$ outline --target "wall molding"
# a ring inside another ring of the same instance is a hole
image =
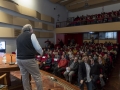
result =
[[[22,26],[26,24],[30,24],[34,27],[32,28],[38,28],[46,30],[51,30],[49,31],[54,30],[54,26],[46,24],[40,22],[36,22],[31,20],[19,17],[10,15],[2,11],[0,11],[0,22],[3,23],[9,24],[13,25]]]
[[[19,37],[17,36],[21,34],[21,30],[12,28],[0,27],[0,33],[1,31],[0,36],[0,38],[14,38]],[[54,33],[50,32],[44,32],[34,31],[34,35],[35,34],[37,38],[53,38],[54,37]]]
[[[1,7],[14,11],[24,15],[30,16],[38,19],[41,20],[52,23],[54,23],[54,18],[50,16],[42,14],[37,11],[31,9],[23,6],[17,5],[14,3],[8,1],[2,0],[0,0],[0,7]],[[26,13],[26,11],[27,11],[27,12]]]
[[[89,25],[75,26],[70,27],[56,28],[55,31],[57,33],[78,33],[89,32],[93,32],[106,31],[120,31],[120,22],[109,22],[111,23],[107,23],[93,24]]]
[[[96,43],[103,43],[108,42],[117,43],[117,40],[110,39],[108,40],[97,40],[93,41]],[[83,40],[83,42],[88,41],[86,42],[91,42],[91,40]]]

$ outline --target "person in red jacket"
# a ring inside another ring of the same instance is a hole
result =
[[[61,59],[56,67],[54,68],[53,73],[53,74],[57,75],[61,75],[61,72],[66,70],[66,67],[68,63],[68,60],[64,58],[66,57],[63,55],[62,54]]]

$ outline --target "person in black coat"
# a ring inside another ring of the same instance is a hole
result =
[[[78,70],[79,62],[78,61],[78,57],[75,57],[74,60],[70,60],[69,64],[68,62],[68,67],[66,67],[66,71],[64,72],[64,76],[66,80],[67,82],[68,80],[71,84],[73,74],[75,74]]]
[[[82,61],[79,65],[78,74],[78,80],[79,86],[81,90],[84,90],[84,84],[85,82],[87,86],[87,90],[93,90],[92,85],[92,80],[90,76],[91,76],[90,73],[91,70],[90,65],[88,58],[88,56],[84,56],[83,59],[83,63]]]
[[[91,61],[91,70],[90,74],[92,79],[93,87],[95,90],[97,85],[96,84],[97,80],[99,80],[101,76],[102,79],[103,75],[103,68],[101,67],[102,66],[97,63],[95,63],[93,59],[89,60]]]
[[[51,67],[52,63],[52,58],[50,54],[48,54],[48,56],[46,60],[40,64],[40,69],[42,69],[47,66]]]

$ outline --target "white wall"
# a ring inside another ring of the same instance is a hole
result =
[[[100,14],[103,10],[102,8],[103,8],[103,7],[99,7],[97,8],[91,9],[82,11],[74,12],[69,12],[68,18],[69,17],[76,17],[78,15],[79,16],[84,15],[88,15],[86,14],[90,15],[95,14]],[[117,4],[116,4],[105,6],[104,7],[104,12],[111,12],[113,9],[113,11],[118,10],[120,9],[120,3],[119,3]],[[89,8],[89,7],[88,6],[88,8]]]
[[[0,39],[0,41],[6,41],[6,53],[10,53],[15,51],[16,49],[16,43],[15,39],[11,38],[6,38],[4,39]]]
[[[15,52],[16,48],[16,39],[14,38],[4,38],[0,39],[0,41],[6,41],[6,53],[8,53]],[[38,40],[42,48],[43,47],[44,48],[45,47],[45,43],[44,42],[48,39],[52,42],[54,42],[54,39],[52,38],[38,38]]]
[[[56,23],[57,19],[57,15],[60,14],[60,16],[59,20],[62,21],[66,21],[68,16],[68,11],[64,7],[57,4],[54,4],[52,3],[48,0],[12,0],[18,3],[20,5],[30,8],[39,12],[43,14],[48,15],[54,18]],[[7,39],[0,39],[0,41],[6,41],[6,51],[7,53],[11,53],[11,52],[15,51],[16,47],[16,39],[14,38],[15,39],[11,38],[12,39],[5,38]],[[44,47],[45,45],[45,43],[44,42],[48,39],[54,43],[55,43],[56,39],[55,41],[55,37],[53,38],[39,38],[38,40],[41,46]],[[12,25],[7,25],[0,23],[0,26],[7,27],[16,28],[21,29],[21,27],[13,26],[14,25],[10,26]],[[0,8],[2,10],[10,14],[11,14],[11,12],[7,12],[9,11],[2,9],[4,8]],[[45,32],[47,31],[41,30],[39,30]],[[56,10],[53,9],[56,8]],[[49,24],[51,23],[46,23],[48,24]],[[14,13],[13,11],[12,14]],[[45,23],[47,22],[43,22]],[[54,25],[55,27],[55,24]]]
[[[39,12],[43,14],[48,15],[54,18],[56,22],[57,20],[57,15],[60,14],[60,16],[59,20],[62,21],[66,21],[68,16],[68,12],[66,8],[58,4],[53,4],[55,3],[50,2],[50,0],[12,0],[23,6],[30,8]],[[53,9],[56,8],[56,10]]]

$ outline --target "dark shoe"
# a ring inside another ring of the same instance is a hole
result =
[[[69,80],[65,80],[68,82],[69,82]]]

